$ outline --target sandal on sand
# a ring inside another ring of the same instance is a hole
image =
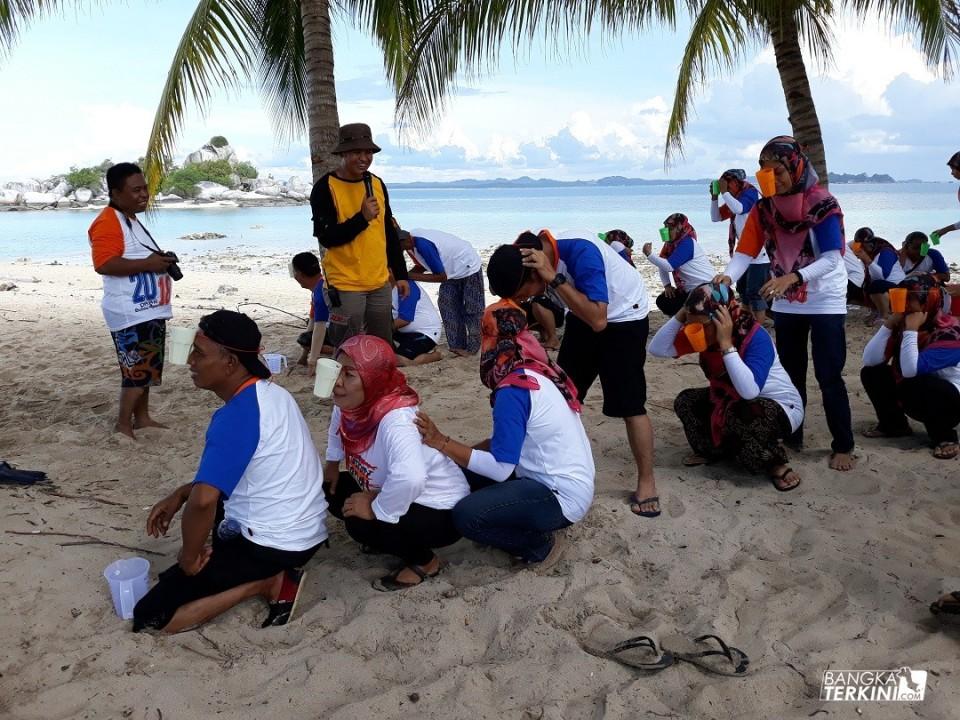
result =
[[[655,518],[661,515],[661,510],[649,511],[644,511],[641,509],[644,504],[657,503],[659,508],[659,496],[654,496],[639,500],[635,492],[629,497],[630,509],[633,514],[643,517],[650,518]],[[636,510],[633,508],[636,506]]]
[[[944,614],[951,614],[960,615],[960,591],[954,591],[940,598],[929,606],[930,612],[935,615]]]
[[[798,474],[791,467],[787,467],[782,473],[771,477],[771,481],[776,490],[780,492],[788,492],[794,490],[799,487],[802,481]],[[783,486],[783,481],[792,473],[797,479],[795,484],[787,486]]]
[[[933,456],[938,459],[950,460],[955,458],[960,452],[960,446],[955,442],[948,441],[937,444],[933,451]]]
[[[382,577],[372,582],[372,587],[376,590],[383,592],[393,592],[418,586],[428,579],[436,577],[447,566],[441,559],[440,565],[435,573],[427,573],[422,567],[415,565],[408,565],[392,573]],[[401,582],[397,579],[399,575],[404,569],[409,569],[419,577],[418,581],[414,583]]]
[[[660,653],[654,640],[647,636],[638,636],[619,643],[611,649],[599,655],[636,669],[646,672],[657,672],[675,664],[676,658],[669,652]],[[620,654],[638,648],[648,648],[652,655],[650,660],[635,660],[628,657],[624,657]]]
[[[686,467],[694,467],[704,465],[709,463],[708,459],[697,454],[690,454],[682,460],[682,465]]]
[[[747,673],[749,666],[749,658],[746,653],[738,648],[726,644],[719,636],[707,634],[693,639],[700,646],[709,640],[713,640],[721,648],[717,650],[711,649],[686,653],[675,651],[668,651],[664,648],[665,652],[671,652],[678,662],[687,662],[711,674],[734,677],[741,676]]]
[[[268,616],[261,626],[263,628],[274,626],[282,626],[288,623],[294,616],[301,596],[300,592],[306,573],[303,569],[292,569],[285,572],[277,600],[269,604],[269,611]]]
[[[878,425],[861,432],[864,437],[873,439],[880,438],[895,438],[911,436],[913,433],[912,429],[908,426],[898,431],[892,432],[888,432],[881,428],[882,427]]]

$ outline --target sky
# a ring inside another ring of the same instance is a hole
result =
[[[672,179],[714,177],[727,167],[754,168],[759,149],[769,137],[790,132],[785,105],[771,47],[758,48],[733,72],[716,73],[697,95],[683,155],[665,169],[663,150],[676,73],[690,25],[683,19],[675,31],[661,27],[609,43],[596,31],[578,47],[551,53],[538,46],[516,58],[506,51],[494,71],[465,84],[427,135],[400,138],[393,123],[393,100],[376,47],[343,17],[334,26],[335,67],[340,122],[367,122],[384,151],[376,155],[373,170],[390,182],[531,176],[564,179],[592,179],[611,175]],[[0,57],[0,181],[48,177],[75,167],[142,157],[156,107],[176,45],[196,3],[190,0],[105,0],[97,7],[39,20],[26,30],[8,58]],[[898,179],[948,180],[946,159],[960,147],[957,130],[960,82],[945,82],[927,67],[910,34],[891,32],[878,23],[843,20],[835,27],[834,61],[826,68],[807,62],[825,140],[830,171],[887,173]],[[177,161],[215,135],[226,135],[241,158],[279,179],[311,177],[306,137],[279,143],[256,88],[217,95],[205,114],[190,112],[178,140]]]

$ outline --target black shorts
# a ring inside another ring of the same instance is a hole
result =
[[[603,396],[603,414],[609,417],[629,417],[645,415],[646,387],[644,369],[649,323],[646,319],[608,324],[602,332],[595,332],[571,312],[561,344],[557,360],[561,368],[566,371],[576,386],[580,400],[584,400],[588,390],[599,375]]]
[[[155,319],[145,321],[130,327],[111,332],[117,355],[121,373],[121,387],[126,388],[159,386],[162,381],[162,374],[164,362],[165,336],[165,320]]]
[[[420,355],[432,352],[436,347],[436,342],[429,337],[421,333],[415,332],[395,332],[394,337],[397,355],[398,354],[406,358],[412,360]]]
[[[566,311],[564,307],[556,303],[547,295],[538,295],[522,303],[522,306],[526,312],[528,326],[533,327],[539,324],[533,313],[533,304],[536,303],[553,314],[556,328],[562,328],[564,325]]]
[[[870,280],[867,287],[868,294],[872,295],[885,293],[891,289],[897,287],[897,284],[887,280],[878,279],[876,280]]]
[[[308,349],[311,347],[313,334],[312,331],[308,330],[299,334],[297,338],[297,344],[303,348]]]
[[[147,628],[161,629],[167,625],[181,606],[202,598],[213,596],[240,585],[271,577],[282,571],[304,566],[312,557],[320,545],[301,551],[286,551],[259,545],[239,535],[224,541],[213,531],[213,552],[206,566],[197,575],[187,576],[176,563],[159,574],[157,584],[135,605],[133,627],[134,632]]]

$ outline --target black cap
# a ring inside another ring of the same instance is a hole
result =
[[[523,265],[523,257],[520,248],[515,245],[502,245],[494,251],[488,262],[487,271],[488,285],[491,293],[503,298],[511,298],[530,277],[530,270]]]
[[[253,375],[262,379],[270,378],[271,372],[259,358],[262,336],[256,323],[245,314],[228,310],[219,310],[201,318],[198,326],[207,338],[236,355],[241,365]]]

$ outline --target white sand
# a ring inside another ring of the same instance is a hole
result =
[[[283,628],[259,630],[266,607],[252,600],[198,631],[171,638],[132,633],[114,614],[101,570],[128,550],[99,544],[63,545],[82,535],[149,550],[153,575],[174,561],[179,544],[179,522],[168,539],[152,540],[143,533],[147,508],[175,485],[192,479],[216,396],[194,389],[185,368],[169,367],[151,407],[173,430],[142,431],[136,444],[113,434],[118,378],[113,348],[99,312],[100,281],[90,268],[0,263],[0,280],[14,279],[20,288],[0,294],[0,386],[5,392],[0,417],[0,459],[49,472],[56,490],[0,488],[5,499],[0,526],[0,717],[11,718],[419,718],[702,718],[861,717],[958,717],[958,627],[933,621],[926,606],[944,590],[960,589],[958,463],[933,460],[920,435],[890,443],[862,440],[857,471],[841,475],[825,468],[829,440],[811,370],[808,450],[791,460],[805,481],[796,493],[777,494],[766,480],[742,475],[726,464],[686,470],[679,462],[688,450],[671,406],[679,389],[704,382],[694,363],[648,360],[649,407],[657,436],[657,472],[665,514],[655,521],[632,517],[624,501],[635,474],[621,423],[600,415],[598,390],[587,401],[584,418],[597,460],[597,496],[589,517],[568,532],[572,542],[564,558],[547,574],[513,569],[502,555],[464,541],[441,552],[453,565],[436,580],[412,591],[385,595],[372,590],[369,582],[394,566],[392,558],[360,555],[337,521],[331,519],[332,545],[310,563],[301,618]],[[286,258],[208,257],[204,272],[189,266],[176,289],[175,323],[193,323],[205,312],[249,300],[305,314],[309,296],[285,276]],[[718,678],[682,665],[648,677],[584,652],[583,644],[644,633],[660,638],[714,632],[750,653],[752,673],[745,679]],[[476,361],[448,358],[408,373],[442,430],[473,442],[490,430],[487,394],[477,379]],[[891,669],[905,666],[932,671],[923,704],[820,703],[820,673],[827,669]],[[872,420],[857,374],[866,331],[858,314],[849,323],[848,379],[858,431]],[[279,378],[299,401],[322,452],[331,405],[313,398],[305,375]],[[297,355],[292,318],[250,305],[265,334],[267,350]],[[240,288],[234,295],[216,296],[221,284]]]

